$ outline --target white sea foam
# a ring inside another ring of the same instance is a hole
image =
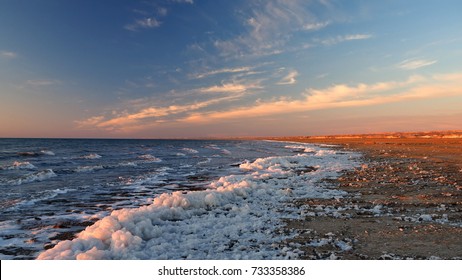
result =
[[[191,148],[182,148],[181,150],[187,153],[191,154],[195,154],[200,153],[196,150]]]
[[[334,150],[322,150],[315,152],[315,156],[323,157],[323,156],[327,155],[331,155],[336,154],[336,151]]]
[[[37,181],[43,181],[53,177],[57,176],[53,171],[52,169],[47,169],[41,171],[29,174],[24,177],[9,181],[9,184],[14,185],[20,185],[25,183],[29,183]]]
[[[293,196],[301,198],[306,197],[324,198],[341,197],[344,193],[338,190],[322,186],[321,180],[327,177],[336,177],[341,170],[352,168],[358,164],[353,160],[349,160],[353,154],[334,155],[326,152],[324,157],[302,154],[294,156],[264,158],[241,164],[242,169],[247,170],[246,174],[225,176],[211,183],[208,189],[203,191],[187,192],[180,191],[162,194],[154,199],[152,204],[135,209],[123,209],[114,211],[110,214],[78,234],[77,238],[71,241],[62,241],[53,248],[40,254],[38,259],[266,259],[297,258],[297,252],[277,244],[286,237],[274,234],[282,224],[281,218],[299,216],[299,209],[291,207],[284,202],[290,201]],[[303,173],[297,172],[297,168],[304,168],[310,166],[317,166],[316,171]]]
[[[119,166],[128,167],[135,167],[138,165],[134,162],[122,162],[118,164]]]
[[[221,151],[221,153],[226,155],[230,155],[232,154],[229,150],[221,148],[214,144],[211,144],[204,147],[209,149]]]
[[[16,161],[10,166],[8,166],[3,169],[7,169],[10,170],[23,169],[36,169],[36,166],[35,166],[29,162],[20,162]]]
[[[206,158],[206,159],[197,163],[199,165],[203,165],[211,162],[212,159],[210,158]]]
[[[316,150],[315,148],[304,145],[286,145],[285,148],[288,149],[289,149],[295,152],[304,153],[311,153],[315,151]]]
[[[45,155],[54,156],[55,156],[55,153],[53,151],[47,150],[42,150],[41,153]]]
[[[162,161],[162,160],[150,154],[144,154],[146,155],[142,155],[137,158],[139,158],[143,160],[144,162],[153,163],[157,163]]]
[[[104,169],[105,168],[101,165],[96,165],[98,166],[81,166],[77,167],[76,172],[92,172],[98,170]]]
[[[101,155],[94,153],[90,153],[92,154],[85,155],[80,158],[87,159],[98,159],[102,157]]]

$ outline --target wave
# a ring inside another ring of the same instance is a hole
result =
[[[78,169],[74,170],[79,173],[84,172],[92,172],[98,170],[104,169],[104,166],[100,165],[96,165],[98,166],[80,166],[76,168]]]
[[[282,226],[281,219],[299,217],[300,209],[285,203],[295,198],[339,198],[347,193],[336,189],[325,187],[319,183],[323,178],[338,176],[341,171],[357,166],[352,153],[341,154],[337,155],[326,153],[324,157],[317,157],[306,154],[291,156],[263,158],[239,165],[246,174],[224,176],[210,184],[208,189],[200,191],[178,191],[171,193],[164,193],[155,198],[150,205],[134,209],[124,209],[116,210],[80,233],[71,241],[61,241],[55,247],[40,254],[37,259],[244,259],[280,259],[297,257],[298,251],[285,247],[281,241],[286,237],[275,235],[276,230]],[[311,166],[317,166],[308,172],[296,171]]]
[[[55,153],[53,151],[47,150],[42,150],[41,153],[45,155],[54,156],[55,156]]]
[[[1,167],[0,169],[9,170],[26,169],[36,169],[36,166],[35,166],[29,162],[21,162],[15,161],[12,165],[4,167]]]
[[[94,153],[90,153],[92,154],[85,155],[80,157],[80,158],[85,159],[97,159],[102,158],[102,156],[98,154]]]
[[[221,148],[214,144],[209,144],[211,145],[207,145],[204,147],[210,149],[214,150],[218,150],[223,154],[227,155],[231,155],[232,154],[229,150]]]
[[[312,147],[308,147],[303,145],[287,145],[284,147],[293,151],[293,152],[304,153],[313,153],[315,150],[316,149]]]
[[[57,176],[55,172],[51,169],[47,169],[41,171],[29,174],[24,177],[9,181],[8,183],[12,185],[18,185],[39,181],[43,181],[53,177]]]
[[[138,158],[143,160],[144,162],[149,163],[155,163],[162,162],[162,160],[154,156],[149,154],[144,154],[146,155],[142,155],[138,157]]]
[[[221,152],[226,155],[231,155],[232,154],[229,150],[225,149],[222,149]]]
[[[50,199],[52,199],[61,194],[65,194],[71,191],[75,191],[76,189],[69,188],[67,189],[57,189],[50,191],[43,192],[40,196],[32,199],[20,201],[13,207],[30,206],[35,204],[38,202]]]
[[[200,153],[196,150],[191,148],[182,148],[181,150],[188,153],[193,154],[195,154]]]
[[[212,159],[210,158],[206,158],[206,159],[197,163],[197,165],[203,165],[211,162]]]
[[[137,166],[136,162],[122,162],[118,164],[118,166],[125,167],[135,167]]]

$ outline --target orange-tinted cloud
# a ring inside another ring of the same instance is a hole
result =
[[[412,76],[403,81],[391,81],[367,84],[368,83],[359,83],[355,85],[340,84],[321,89],[308,88],[296,99],[282,97],[267,101],[256,100],[254,104],[245,106],[233,107],[223,110],[211,110],[211,105],[233,100],[243,95],[233,94],[227,96],[189,104],[160,107],[148,107],[131,114],[126,113],[112,118],[105,118],[101,116],[94,117],[76,123],[82,128],[96,128],[108,130],[127,129],[132,130],[143,129],[162,123],[189,124],[219,123],[230,119],[250,121],[254,118],[265,116],[281,116],[287,114],[299,113],[318,110],[337,108],[358,107],[407,101],[455,96],[462,96],[462,73],[451,73],[447,74],[434,75],[430,77],[418,76]],[[201,92],[218,92],[223,91],[231,93],[239,93],[246,89],[241,85],[226,84],[221,86],[211,87]]]

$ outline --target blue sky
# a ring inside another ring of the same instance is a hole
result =
[[[0,137],[98,137],[153,138],[223,136],[254,136],[307,135],[453,129],[461,129],[462,111],[462,26],[460,1],[337,1],[330,0],[308,1],[286,0],[273,1],[175,0],[141,1],[73,1],[51,0],[40,1],[0,0]]]

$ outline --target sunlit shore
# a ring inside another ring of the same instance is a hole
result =
[[[342,258],[341,259],[461,259],[462,243],[460,237],[462,233],[462,131],[450,131],[449,132],[401,133],[312,137],[293,137],[271,138],[277,140],[338,145],[339,149],[358,151],[363,154],[364,163],[360,168],[347,172],[337,180],[330,183],[351,194],[340,200],[332,199],[307,199],[295,200],[294,204],[304,210],[304,217],[288,221],[287,229],[298,232],[299,236],[286,242],[296,243],[305,253],[304,258],[311,259]]]

